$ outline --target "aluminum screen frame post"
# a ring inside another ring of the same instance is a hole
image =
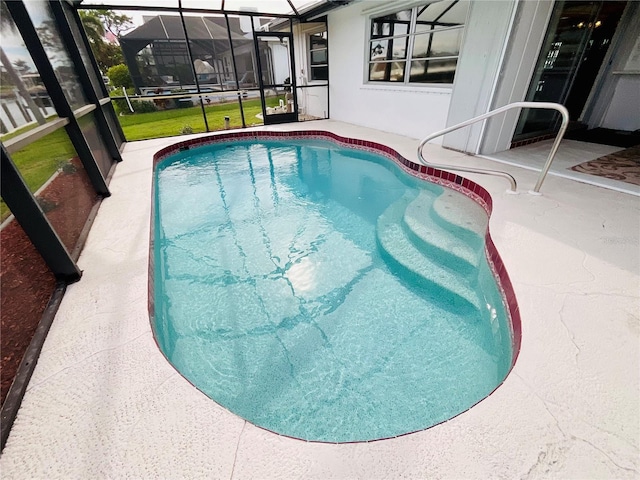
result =
[[[106,197],[110,196],[110,192],[94,156],[82,131],[72,109],[56,76],[55,71],[46,53],[26,8],[22,1],[10,1],[5,3],[30,54],[50,97],[58,116],[69,119],[69,124],[65,128],[80,160],[82,163],[97,194]]]
[[[94,114],[98,131],[104,142],[111,157],[117,162],[122,162],[122,157],[114,139],[100,104],[100,100],[89,77],[88,68],[84,63],[63,9],[63,3],[56,1],[49,1],[51,10],[61,35],[64,44],[74,65],[84,92],[90,102],[96,105],[96,110]],[[86,52],[93,58],[93,54],[90,49]],[[100,83],[103,83],[100,75],[99,78]],[[82,30],[82,24],[77,26]]]
[[[29,189],[5,147],[1,144],[1,155],[0,186],[2,198],[35,247],[57,279],[69,284],[80,280],[82,272],[72,258]]]

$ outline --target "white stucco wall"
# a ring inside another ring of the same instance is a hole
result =
[[[298,102],[300,113],[320,118],[328,118],[328,90],[326,86],[321,85],[311,88],[302,88],[298,89]],[[308,84],[313,86],[313,83]]]
[[[548,23],[553,10],[554,2],[550,0],[517,1],[515,17],[506,41],[506,50],[500,66],[499,74],[491,103],[488,110],[497,108],[511,103],[525,100],[528,88],[545,35]],[[509,149],[520,113],[517,109],[505,114],[489,119],[486,124],[480,148],[480,153],[489,154]]]
[[[375,2],[359,2],[352,5],[330,12],[328,16],[329,50],[329,81],[330,118],[354,124],[378,129],[415,138],[422,138],[445,127],[451,96],[451,87],[433,87],[367,83],[365,79],[365,65],[367,33],[370,27],[370,15],[362,10],[370,7]],[[387,2],[393,7],[394,2]]]
[[[640,129],[640,72],[635,74],[621,75],[618,80],[616,88],[602,125],[605,128],[628,131],[634,131]]]
[[[510,32],[516,4],[515,0],[485,0],[471,2],[455,76],[451,103],[447,120],[447,126],[451,126],[488,112],[495,90],[508,36]],[[482,130],[482,122],[472,126],[457,130],[445,136],[443,145],[458,150],[473,153],[478,151]]]

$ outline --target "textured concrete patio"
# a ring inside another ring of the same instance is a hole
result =
[[[83,280],[69,287],[51,329],[0,462],[3,479],[64,478],[238,478],[452,478],[638,478],[640,474],[639,358],[640,314],[640,198],[550,175],[542,188],[543,196],[507,195],[505,179],[467,174],[492,194],[494,208],[489,227],[513,283],[522,316],[522,348],[517,363],[501,387],[466,413],[425,431],[390,440],[355,444],[316,444],[282,437],[251,425],[201,394],[167,363],[152,338],[147,308],[147,293],[152,166],[152,155],[178,138],[128,143],[110,186],[113,195],[103,202],[79,262],[84,272]],[[413,160],[418,140],[331,121],[318,121],[269,127],[276,130],[318,129],[386,144]],[[517,177],[522,193],[534,187],[537,172],[452,152],[430,144],[425,151],[436,161],[503,169]]]

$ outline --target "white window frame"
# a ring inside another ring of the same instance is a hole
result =
[[[431,0],[433,1],[411,2],[406,6],[395,5],[392,10],[377,11],[369,15],[366,24],[367,31],[366,35],[364,73],[364,83],[369,86],[392,87],[415,87],[419,88],[426,87],[444,87],[451,88],[454,83],[434,82],[410,82],[411,64],[414,61],[426,60],[430,59],[435,60],[460,59],[462,47],[471,9],[470,6],[471,0],[460,0],[469,3],[465,20],[463,24],[454,26],[437,28],[429,32],[416,32],[417,17],[419,10],[429,4],[444,0]],[[463,30],[458,55],[437,57],[421,57],[413,58],[414,43],[416,36],[432,34],[452,30]],[[411,10],[411,15],[408,34],[392,35],[385,37],[372,38],[373,21],[384,16],[394,14],[406,10]],[[407,38],[407,45],[406,54],[404,59],[377,61],[370,60],[372,43],[381,40],[401,39]],[[405,61],[403,81],[381,80],[370,80],[370,64],[394,63]]]

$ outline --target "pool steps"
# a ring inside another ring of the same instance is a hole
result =
[[[458,199],[455,191],[453,195],[422,191],[416,198],[404,197],[389,206],[378,219],[376,232],[378,244],[385,259],[392,266],[400,269],[408,279],[426,287],[433,292],[436,300],[456,310],[479,310],[481,303],[476,290],[473,286],[479,262],[483,253],[481,231],[483,235],[488,219],[483,209],[477,210],[469,207],[472,202],[465,198]]]
[[[473,235],[466,235],[469,239],[451,233],[452,227],[444,222],[428,222],[424,220],[438,215],[433,214],[435,208],[434,204],[438,199],[437,194],[426,191],[422,191],[415,200],[409,203],[402,218],[402,224],[413,243],[427,253],[443,259],[448,267],[457,271],[464,275],[470,275],[477,269],[480,258],[479,244],[480,238]],[[472,241],[477,239],[477,243]]]
[[[467,197],[457,192],[446,190],[434,200],[430,214],[432,219],[437,223],[441,224],[458,236],[481,248],[488,224],[488,216],[485,210],[478,203],[470,201]]]

